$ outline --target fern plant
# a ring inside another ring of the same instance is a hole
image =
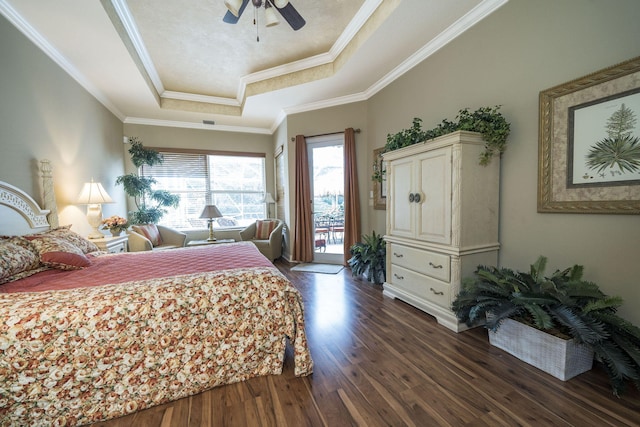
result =
[[[541,256],[531,267],[529,272],[517,272],[510,269],[481,266],[477,268],[474,277],[465,279],[462,289],[451,306],[458,318],[470,326],[483,323],[488,330],[496,331],[504,319],[509,318],[520,321],[536,328],[567,339],[571,338],[593,349],[596,362],[601,362],[610,379],[613,391],[617,396],[625,390],[627,383],[632,382],[640,390],[640,329],[616,315],[617,308],[623,303],[620,298],[605,295],[596,284],[582,280],[583,267],[578,265],[556,272],[549,277],[544,275],[547,259]]]
[[[371,235],[363,235],[363,242],[358,242],[350,247],[350,251],[351,257],[348,261],[353,276],[362,276],[370,282],[380,284],[385,281],[386,267],[386,245],[382,236],[373,231]]]
[[[132,224],[142,224],[157,223],[166,212],[165,208],[178,206],[180,197],[165,190],[154,189],[152,186],[158,182],[152,177],[141,176],[136,173],[132,173],[127,175],[119,176],[116,180],[116,185],[122,185],[126,194],[134,200],[137,210],[129,212],[129,218]],[[131,160],[137,170],[146,165],[151,166],[162,163],[164,159],[160,153],[152,149],[144,147],[141,141],[136,136],[129,139],[131,145],[128,151],[131,155]]]

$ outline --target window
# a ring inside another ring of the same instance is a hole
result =
[[[265,216],[264,196],[266,191],[265,158],[263,154],[215,154],[191,152],[167,152],[159,150],[164,157],[164,163],[152,167],[142,166],[140,175],[152,177],[157,181],[156,187],[181,196],[179,208],[170,208],[160,221],[160,224],[177,229],[202,228],[207,227],[207,220],[198,218],[205,204],[215,204],[224,217],[213,223],[216,228],[235,226],[243,226]]]

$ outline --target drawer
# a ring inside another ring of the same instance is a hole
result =
[[[432,302],[450,310],[451,306],[450,297],[450,286],[446,283],[436,280],[432,278],[397,265],[391,264],[391,272],[387,279],[395,286],[415,296]]]
[[[422,249],[417,249],[391,243],[391,263],[422,273],[445,282],[450,282],[450,256],[433,252]]]
[[[108,250],[109,253],[119,253],[126,252],[126,245],[123,241],[122,243],[117,244],[109,247]]]

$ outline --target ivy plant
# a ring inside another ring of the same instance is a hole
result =
[[[392,151],[457,131],[468,131],[481,133],[485,144],[485,150],[481,153],[479,161],[481,165],[489,164],[493,156],[502,154],[506,149],[506,142],[510,132],[510,124],[499,111],[502,106],[498,105],[493,107],[482,107],[472,112],[467,108],[460,110],[454,120],[443,119],[435,128],[428,130],[422,130],[422,119],[414,117],[411,128],[402,130],[396,134],[387,134],[387,141],[384,148],[384,152]],[[381,183],[384,173],[379,167],[378,162],[374,160],[374,172],[372,179]]]

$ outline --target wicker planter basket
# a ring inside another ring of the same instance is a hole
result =
[[[505,319],[500,325],[496,333],[489,331],[489,338],[490,344],[504,350],[518,358],[548,373],[561,380],[565,381],[591,369],[593,362],[593,352],[585,346],[577,344],[572,340],[565,340],[539,330],[511,319]]]

